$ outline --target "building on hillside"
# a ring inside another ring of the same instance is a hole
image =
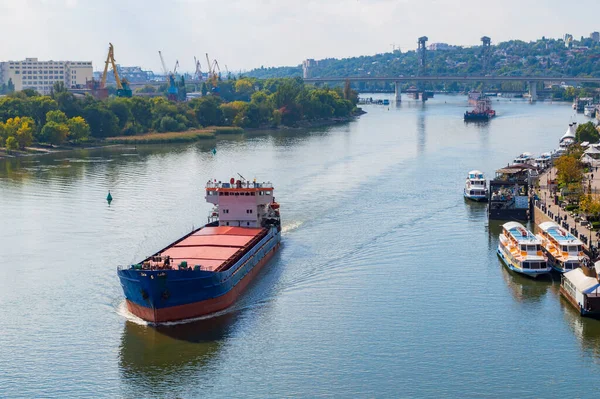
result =
[[[318,66],[318,61],[317,61],[313,59],[307,59],[302,62],[303,73],[303,78],[305,79],[309,78],[314,77],[314,68]]]
[[[433,43],[428,46],[428,50],[433,51],[453,51],[457,49],[456,46],[453,46],[446,43]]]
[[[590,35],[590,37],[593,41],[598,42],[600,42],[600,32],[592,32]]]
[[[564,39],[565,45],[567,48],[571,48],[573,44],[573,35],[568,33],[564,35]]]
[[[41,94],[49,94],[54,83],[59,82],[63,82],[67,88],[82,88],[86,86],[86,82],[92,78],[93,74],[92,61],[40,61],[36,58],[27,58],[23,61],[12,61],[0,62],[0,84],[7,84],[11,79],[17,91],[25,89],[34,89]]]

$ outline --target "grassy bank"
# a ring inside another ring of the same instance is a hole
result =
[[[244,134],[244,129],[240,127],[217,126],[216,126],[212,127],[208,127],[207,129],[212,130],[214,130],[217,135],[239,134]]]
[[[119,144],[149,144],[172,143],[191,142],[203,139],[214,139],[216,136],[216,131],[213,129],[203,129],[201,130],[193,130],[182,132],[154,133],[132,136],[122,136],[107,138],[105,142]]]

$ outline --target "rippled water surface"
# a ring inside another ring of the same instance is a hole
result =
[[[499,116],[487,125],[465,125],[461,116],[467,108],[465,97],[439,96],[425,104],[405,99],[400,107],[366,106],[367,114],[349,124],[320,130],[259,133],[199,144],[103,149],[0,162],[0,397],[216,397],[220,398],[309,397],[588,397],[595,393],[600,375],[600,322],[580,318],[559,295],[557,280],[532,281],[507,272],[494,253],[501,224],[487,222],[485,205],[466,203],[461,196],[466,172],[477,167],[489,175],[523,151],[538,153],[552,149],[575,117],[568,104],[494,101]],[[237,304],[225,313],[191,323],[153,327],[140,324],[126,313],[115,267],[137,261],[205,222],[209,207],[203,199],[203,184],[210,178],[225,180],[237,174],[273,182],[284,220],[283,247]],[[115,201],[109,207],[104,199],[109,189]]]

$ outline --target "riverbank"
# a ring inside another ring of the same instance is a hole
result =
[[[255,128],[243,128],[232,126],[213,126],[201,129],[196,129],[180,132],[169,132],[161,133],[153,132],[139,135],[110,137],[103,140],[95,140],[88,143],[56,146],[40,145],[32,145],[22,150],[7,152],[4,148],[0,148],[0,159],[37,156],[79,150],[86,150],[117,146],[127,144],[160,144],[193,142],[202,140],[213,139],[227,135],[240,135],[248,132],[270,130],[297,130],[331,126],[349,122],[366,113],[363,109],[358,108],[353,114],[347,117],[335,117],[309,121],[301,121],[293,126],[286,126]]]

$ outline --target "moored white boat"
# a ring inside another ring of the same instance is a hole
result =
[[[464,197],[470,200],[476,201],[480,202],[487,201],[488,195],[487,183],[484,175],[481,171],[477,170],[469,171],[465,184],[464,193]]]
[[[539,224],[540,232],[537,236],[540,240],[542,244],[542,251],[547,257],[549,265],[558,272],[563,273],[580,267],[582,259],[586,256],[583,251],[583,243],[569,232],[554,222],[550,221]]]
[[[513,164],[517,165],[524,164],[533,164],[534,160],[534,158],[532,154],[528,152],[524,152],[517,157],[513,160]]]
[[[596,107],[593,105],[586,105],[584,108],[584,116],[590,117],[592,118],[595,116],[596,112]]]
[[[552,165],[552,154],[547,152],[546,153],[542,153],[540,156],[535,159],[535,163],[538,168],[544,170],[542,169],[546,169]]]
[[[598,318],[600,315],[600,283],[599,278],[600,266],[599,261],[594,265],[586,261],[578,268],[562,274],[560,290],[561,295],[572,305],[579,310],[581,316],[585,316]]]
[[[521,224],[516,222],[508,222],[503,225],[503,230],[499,237],[499,242],[497,252],[507,267],[511,270],[528,276],[535,277],[548,273],[553,269],[547,264],[547,260],[541,249],[541,241]]]

